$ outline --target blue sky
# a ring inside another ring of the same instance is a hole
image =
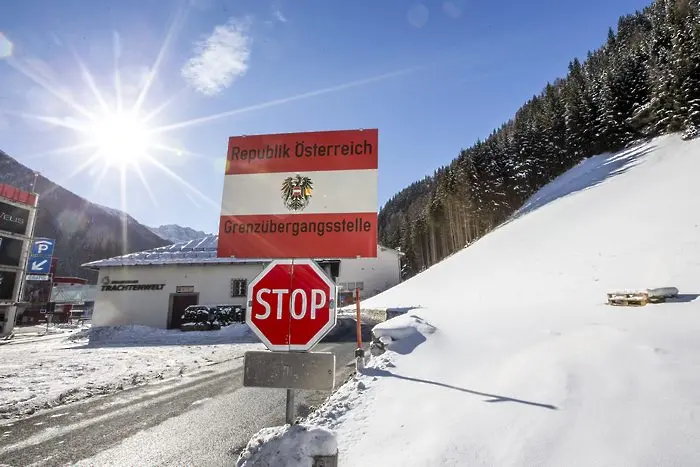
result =
[[[568,62],[601,45],[619,16],[644,7],[648,1],[629,0],[573,2],[557,0],[446,1],[355,0],[273,0],[118,0],[23,0],[0,17],[0,148],[34,170],[93,202],[125,210],[147,226],[174,223],[212,232],[217,230],[227,138],[231,135],[379,127],[380,143],[379,203],[383,204],[399,190],[452,160],[460,151],[505,122],[530,97],[540,91],[549,80],[565,75]],[[167,103],[146,125],[150,159],[140,158],[123,166],[106,151],[96,152],[112,136],[99,132],[100,125],[115,113],[120,100],[124,109],[131,109],[141,94],[140,115],[147,115]],[[98,92],[92,92],[79,63],[87,69]],[[117,98],[115,69],[118,73],[121,99]]]

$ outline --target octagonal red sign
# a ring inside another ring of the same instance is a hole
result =
[[[302,259],[272,261],[248,286],[248,307],[246,322],[271,351],[292,350],[304,351],[309,350],[319,342],[336,324],[336,304],[337,300],[335,284],[314,261]]]

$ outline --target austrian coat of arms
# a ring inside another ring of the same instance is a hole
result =
[[[311,198],[313,190],[313,183],[309,177],[303,176],[297,174],[296,176],[288,177],[283,181],[281,189],[281,196],[286,207],[291,211],[301,211],[307,207]]]

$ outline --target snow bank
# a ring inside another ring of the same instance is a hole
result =
[[[240,455],[237,463],[237,467],[312,467],[314,456],[331,456],[337,454],[337,444],[334,434],[328,430],[317,426],[297,424],[292,426],[288,425],[262,429],[254,436]]]
[[[372,332],[375,338],[379,340],[386,349],[402,354],[410,353],[416,347],[426,340],[426,336],[434,333],[437,329],[415,314],[406,314],[392,318],[373,327]]]
[[[403,322],[406,326],[386,332],[398,337],[422,335],[426,340],[409,352],[388,351],[368,364],[365,372],[339,389],[309,422],[336,431],[341,465],[496,465],[501,466],[700,465],[700,368],[697,363],[700,352],[700,199],[700,140],[684,142],[675,134],[616,153],[590,158],[536,194],[518,217],[453,256],[389,290],[363,302],[363,308],[376,309],[422,304],[421,312],[409,311],[438,329],[430,335],[410,330],[410,316],[385,324],[390,327]],[[670,302],[635,308],[606,306],[606,292],[676,286],[680,294]]]
[[[107,326],[93,327],[73,337],[75,339],[87,338],[91,346],[120,345],[152,345],[165,344],[174,345],[221,344],[246,341],[251,342],[258,341],[247,324],[233,324],[214,331],[191,331],[185,332],[178,330],[169,330],[137,325]]]
[[[101,394],[111,393],[133,386],[185,375],[207,366],[240,357],[248,350],[260,349],[261,345],[249,343],[247,326],[239,325],[208,332],[191,332],[169,331],[138,326],[126,326],[114,328],[95,328],[59,338],[49,336],[18,344],[0,346],[0,419],[29,415],[37,411]]]

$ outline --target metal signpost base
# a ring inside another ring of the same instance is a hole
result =
[[[286,423],[292,426],[295,422],[296,416],[295,400],[295,396],[294,389],[286,389]]]

